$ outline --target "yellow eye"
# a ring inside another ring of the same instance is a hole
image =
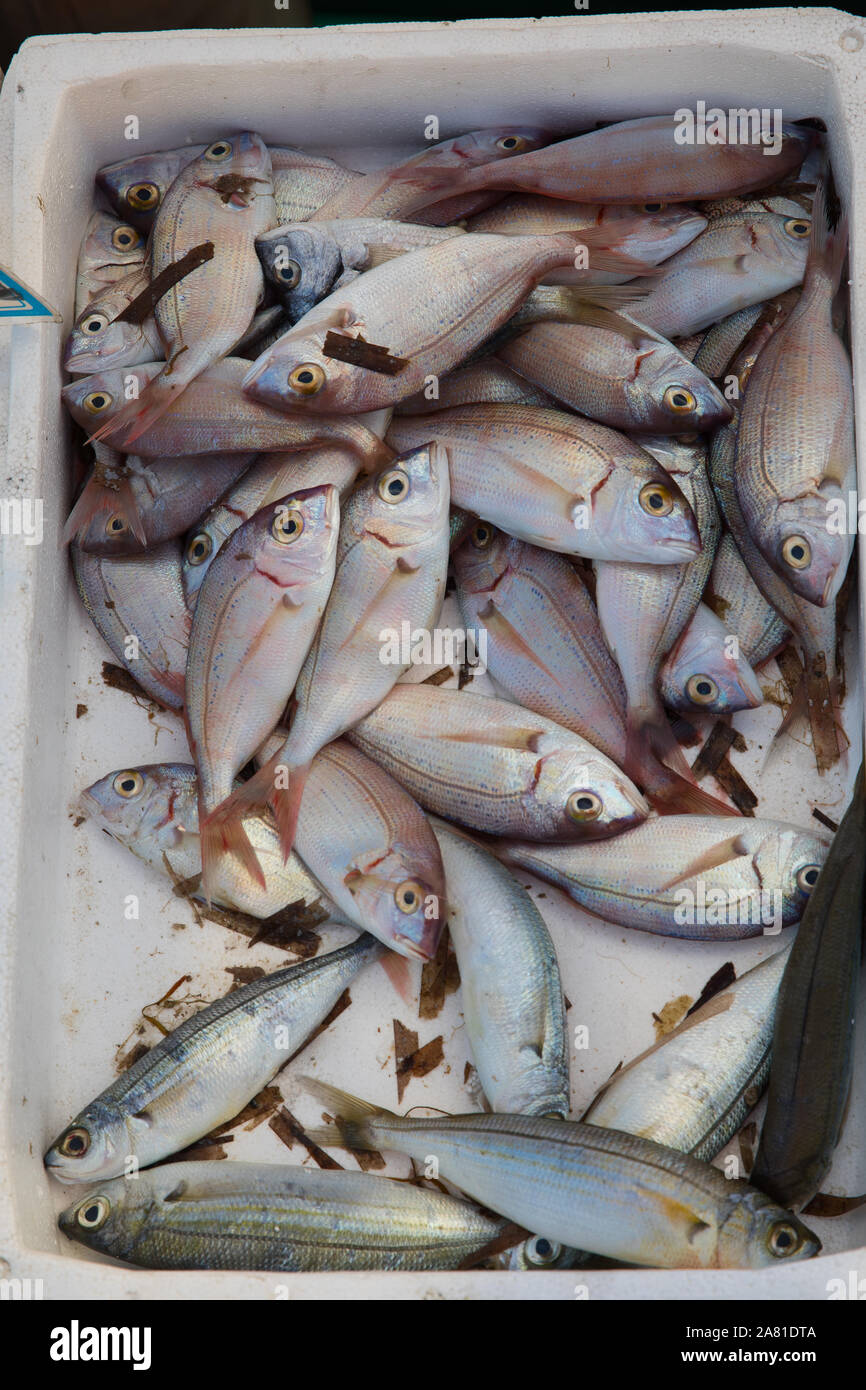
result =
[[[187,563],[192,566],[197,566],[201,564],[211,555],[213,548],[213,543],[209,533],[203,532],[194,536],[190,541],[187,547],[186,556]]]
[[[128,528],[128,524],[124,516],[120,513],[113,513],[107,520],[105,526],[105,531],[108,536],[118,536],[125,532]]]
[[[697,705],[710,705],[717,699],[719,692],[717,683],[709,676],[702,674],[697,674],[690,677],[686,684],[685,691],[688,698]]]
[[[122,225],[115,228],[112,233],[111,240],[113,247],[120,251],[129,251],[139,245],[141,241],[141,237],[137,230],[127,225]]]
[[[80,322],[78,326],[79,331],[89,335],[94,335],[102,331],[107,325],[109,321],[105,315],[94,313],[89,315]]]
[[[643,510],[652,516],[665,516],[672,512],[674,505],[673,494],[663,483],[655,482],[644,485],[639,494],[639,503]]]
[[[301,512],[286,506],[278,508],[270,530],[275,540],[281,544],[291,544],[302,534],[304,527],[304,520]]]
[[[800,869],[797,875],[796,880],[798,887],[804,892],[811,893],[818,880],[820,872],[820,866],[816,865],[807,865]]]
[[[779,1258],[784,1258],[796,1252],[799,1247],[800,1239],[796,1228],[785,1222],[778,1222],[771,1229],[768,1235],[768,1248],[773,1255]]]
[[[672,385],[664,393],[663,402],[666,408],[677,414],[683,414],[693,411],[697,404],[695,396],[687,389],[679,385]]]
[[[295,368],[291,373],[288,379],[288,386],[300,394],[310,396],[315,394],[325,385],[326,375],[322,367],[314,363],[304,363]]]
[[[502,137],[496,141],[496,147],[501,150],[511,153],[518,153],[524,150],[526,146],[526,142],[524,138],[518,135],[509,135]]]
[[[94,415],[101,413],[112,405],[112,398],[110,394],[102,390],[98,390],[90,393],[83,398],[83,405],[86,411]]]
[[[290,258],[285,265],[280,266],[275,272],[277,279],[288,288],[294,288],[299,282],[301,278],[301,265],[296,261]]]
[[[472,543],[477,549],[484,550],[490,546],[494,537],[494,528],[487,523],[481,522],[475,527],[471,537]]]
[[[213,161],[219,162],[229,158],[232,152],[232,146],[230,142],[223,140],[219,140],[210,146],[204,153],[204,158]]]
[[[784,228],[785,232],[797,239],[804,239],[810,236],[811,232],[811,225],[810,221],[804,218],[793,218],[788,220],[784,224]]]
[[[566,810],[571,819],[580,823],[587,823],[597,820],[603,811],[603,804],[600,798],[592,792],[581,790],[572,793],[566,803]]]
[[[397,886],[394,893],[395,903],[400,911],[408,915],[414,913],[422,906],[424,895],[422,887],[417,881],[409,879],[404,881]]]
[[[113,790],[124,799],[133,799],[140,794],[144,786],[143,777],[135,770],[120,772],[113,780]]]
[[[784,564],[795,570],[803,570],[809,567],[812,557],[811,547],[809,543],[804,537],[796,536],[789,536],[783,543],[781,553]]]
[[[660,201],[651,201],[641,205],[641,211],[651,214],[659,212],[665,208],[666,204]]]
[[[82,1158],[90,1148],[90,1135],[84,1128],[75,1128],[68,1131],[59,1146],[59,1150],[62,1155],[69,1158]]]
[[[76,1216],[77,1224],[82,1228],[91,1230],[99,1228],[105,1221],[110,1213],[110,1204],[105,1197],[99,1196],[86,1201],[79,1209]]]
[[[390,504],[395,505],[403,501],[410,492],[410,481],[408,475],[398,467],[385,472],[379,479],[377,490],[382,500]]]
[[[149,212],[155,209],[160,201],[160,189],[156,184],[149,182],[142,182],[133,185],[127,190],[126,199],[130,206],[137,211]]]

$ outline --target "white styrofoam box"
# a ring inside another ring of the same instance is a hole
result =
[[[163,881],[91,827],[73,825],[74,798],[81,787],[117,767],[187,755],[178,719],[155,717],[101,683],[100,664],[109,654],[81,612],[58,540],[69,499],[69,434],[59,403],[61,343],[70,323],[76,258],[97,168],[135,152],[203,141],[243,127],[371,169],[423,146],[425,118],[438,116],[441,138],[495,123],[529,121],[569,134],[593,124],[694,105],[782,107],[787,118],[818,116],[826,120],[836,176],[851,209],[853,340],[859,345],[866,297],[863,103],[857,101],[866,30],[860,19],[831,9],[802,9],[420,25],[41,38],[30,40],[12,63],[0,97],[0,159],[12,158],[0,210],[0,256],[65,315],[65,325],[18,326],[11,334],[9,428],[1,494],[45,499],[45,538],[40,547],[5,538],[2,544],[0,760],[4,829],[0,844],[2,1036],[0,1071],[0,1276],[42,1278],[46,1298],[273,1298],[277,1282],[294,1298],[564,1298],[585,1285],[590,1298],[825,1298],[829,1280],[866,1271],[866,1212],[815,1224],[827,1252],[817,1260],[771,1271],[623,1271],[322,1276],[143,1272],[108,1263],[59,1237],[54,1215],[70,1194],[45,1178],[40,1155],[70,1117],[113,1077],[116,1051],[136,1026],[142,1007],[188,973],[190,996],[213,998],[229,986],[228,966],[256,963],[272,968],[286,958],[209,924],[199,927]],[[615,1066],[653,1042],[652,1013],[683,992],[693,997],[725,959],[740,973],[779,946],[772,938],[720,945],[679,942],[615,928],[584,915],[555,890],[536,884],[532,890],[551,926],[561,960],[572,1024],[589,1024],[591,1046],[573,1057],[573,1101],[578,1111]],[[411,1081],[403,1103],[459,1110],[471,1105],[462,1081],[467,1050],[457,994],[435,1021],[419,1023],[377,968],[352,985],[353,1004],[280,1080],[288,1105],[308,1124],[321,1109],[298,1089],[299,1069],[395,1107],[392,1019],[417,1028],[422,1043],[442,1032],[446,1061],[423,1081]],[[789,738],[769,747],[780,713],[771,706],[737,719],[751,747],[734,761],[763,796],[758,810],[814,829],[813,806],[839,817],[859,760],[861,695],[855,633],[848,647],[850,756],[845,766],[819,780],[809,749]],[[861,1068],[828,1191],[863,1192],[866,1084]],[[232,1156],[298,1162],[264,1125],[234,1141]],[[133,147],[123,138],[125,116],[138,116],[141,140]],[[864,376],[855,353],[856,405],[864,416]],[[140,897],[140,920],[123,917],[127,894]]]

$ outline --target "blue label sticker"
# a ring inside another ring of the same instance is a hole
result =
[[[0,264],[0,321],[15,319],[45,320],[58,322],[62,321],[61,315],[56,312],[22,281]]]

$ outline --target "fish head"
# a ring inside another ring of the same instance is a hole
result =
[[[438,443],[432,442],[404,452],[367,481],[354,493],[346,507],[351,516],[351,528],[392,550],[405,549],[428,542],[432,532],[447,526],[450,489],[447,450]]]
[[[165,367],[164,362],[139,364],[131,367],[105,369],[69,383],[61,391],[62,400],[74,420],[90,433],[115,415],[130,400],[142,394],[146,387]]]
[[[763,833],[751,857],[766,905],[768,917],[772,907],[774,925],[786,926],[798,921],[819,878],[828,850],[826,843],[816,836],[781,824]]]
[[[819,1238],[794,1215],[760,1192],[742,1184],[718,1229],[718,1265],[727,1268],[764,1268],[815,1257],[822,1248]]]
[[[132,852],[142,851],[142,857],[151,858],[155,849],[158,856],[177,847],[185,833],[198,833],[196,774],[193,765],[165,763],[115,771],[90,785],[80,795],[78,805],[80,812]]]
[[[721,714],[761,706],[763,694],[759,681],[738,644],[732,647],[726,625],[708,608],[701,604],[663,669],[662,680],[662,696],[665,704],[670,708],[694,714]]]
[[[136,1201],[141,1178],[133,1184],[126,1178],[116,1178],[101,1184],[63,1210],[58,1217],[58,1227],[68,1239],[120,1259],[128,1259],[133,1255],[137,1237],[148,1221],[151,1209],[150,1201]]]
[[[114,1177],[123,1171],[126,1161],[134,1152],[126,1122],[114,1105],[103,1099],[97,1099],[78,1115],[53,1143],[44,1156],[45,1167],[61,1182],[85,1182],[103,1177]]]
[[[592,496],[591,526],[597,537],[615,539],[619,550],[625,537],[633,549],[634,563],[687,563],[700,554],[701,544],[697,523],[690,504],[673,477],[646,452],[642,458],[634,457],[632,468],[615,468]],[[585,503],[575,505],[575,526],[583,517]]]
[[[513,1270],[525,1271],[555,1269],[569,1269],[581,1264],[587,1259],[585,1253],[545,1237],[534,1235],[503,1254],[503,1267]]]
[[[786,267],[790,272],[793,284],[800,283],[805,273],[812,226],[810,215],[801,210],[795,214],[787,213],[763,212],[751,215],[747,224],[749,234],[758,254],[773,264]]]
[[[576,742],[563,745],[554,736],[544,733],[536,740],[535,749],[539,755],[531,787],[524,799],[525,810],[533,823],[533,830],[539,839],[562,840],[602,839],[632,828],[644,820],[649,813],[649,806],[632,782],[612,761],[601,754],[583,754]]]
[[[277,228],[258,237],[255,244],[266,277],[274,286],[292,324],[296,323],[330,292],[343,270],[343,262],[339,244],[325,227],[312,223],[296,223]]]
[[[260,136],[252,132],[242,132],[236,135],[220,137],[211,143],[200,156],[189,163],[178,178],[177,183],[190,191],[201,194],[211,203],[215,202],[230,213],[247,212],[252,208],[257,198],[266,197],[273,200],[273,185],[270,153]]]
[[[340,306],[328,308],[339,297],[336,291],[307,313],[272,346],[255,359],[241,383],[243,392],[254,400],[280,410],[343,414],[375,410],[383,404],[382,392],[389,389],[381,386],[382,375],[324,354],[326,335],[331,331],[349,337],[347,322],[355,322],[351,311]]]
[[[142,155],[107,166],[97,173],[95,182],[120,217],[124,218],[143,231],[148,231],[169,187],[188,164],[203,153],[205,146],[198,145],[184,148]]]
[[[543,147],[558,138],[553,132],[535,126],[503,126],[469,132],[455,138],[436,148],[435,159],[426,151],[423,160],[424,164],[451,165],[460,169],[467,169],[499,161]]]
[[[356,902],[369,930],[394,951],[409,958],[427,961],[435,955],[447,912],[445,894],[444,871],[438,846],[431,835],[432,844],[409,846],[395,839],[387,848],[357,857],[343,881]]]
[[[635,374],[626,383],[626,394],[635,419],[641,430],[665,432],[672,436],[690,435],[697,431],[709,431],[732,419],[733,409],[713,382],[681,354],[666,345],[648,339],[643,349],[637,353]]]
[[[833,505],[840,506],[843,516],[847,512],[845,495],[836,483],[826,480],[813,492],[792,500],[776,502],[768,525],[765,554],[775,570],[802,599],[821,607],[827,607],[835,599],[844,580],[855,537],[846,527],[829,528]]]
[[[319,578],[334,566],[340,513],[338,488],[329,483],[294,491],[260,509],[248,524],[234,533],[227,550],[233,546],[246,552],[252,549],[256,567],[283,587],[283,602],[292,604],[292,589]]]
[[[128,265],[131,269],[142,262],[145,250],[145,237],[137,226],[125,221],[120,221],[109,213],[98,211],[93,214],[88,222],[81,248],[80,263],[84,267],[107,265]]]
[[[455,550],[452,559],[457,584],[464,593],[482,595],[496,589],[509,572],[519,569],[523,543],[505,534],[486,521],[478,521],[468,536]]]
[[[694,208],[680,204],[666,204],[660,200],[634,205],[610,205],[603,208],[598,220],[601,226],[612,220],[621,221],[629,224],[626,234],[618,245],[619,251],[641,261],[656,264],[668,259],[693,241],[708,225],[707,219]],[[633,311],[639,319],[639,306]]]
[[[184,545],[182,565],[182,581],[186,605],[190,612],[194,609],[198,594],[211,564],[229,534],[225,526],[221,524],[221,508],[216,508],[188,532]]]
[[[69,373],[90,375],[114,367],[134,364],[136,353],[152,354],[139,324],[115,320],[115,315],[125,306],[118,300],[114,302],[114,296],[101,296],[98,303],[92,303],[79,317],[66,342],[63,358],[63,366]]]

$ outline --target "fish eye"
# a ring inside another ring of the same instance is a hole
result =
[[[93,335],[102,331],[107,325],[109,321],[106,316],[96,313],[92,313],[80,322],[78,326],[79,330],[89,335]]]
[[[90,1147],[90,1136],[86,1129],[80,1128],[73,1128],[67,1132],[59,1146],[60,1153],[65,1157],[77,1159],[83,1157],[88,1151]]]
[[[783,543],[781,551],[782,559],[787,566],[795,570],[803,570],[809,567],[812,557],[811,546],[805,538],[800,536],[789,536]]]
[[[107,535],[112,536],[120,535],[128,529],[128,524],[124,516],[120,513],[116,512],[111,515],[107,520],[105,526],[105,531]]]
[[[160,200],[160,191],[158,186],[151,182],[142,182],[133,185],[127,190],[126,197],[127,202],[137,211],[150,211],[157,207]]]
[[[510,153],[520,152],[525,148],[526,142],[523,137],[516,135],[510,135],[502,137],[496,141],[496,147]]]
[[[527,1263],[535,1267],[546,1267],[552,1265],[562,1254],[562,1245],[540,1236],[536,1236],[526,1242],[524,1246],[524,1256]]]
[[[784,1222],[778,1222],[770,1230],[767,1243],[771,1254],[779,1258],[784,1258],[793,1253],[799,1248],[800,1242],[798,1232],[791,1224]]]
[[[82,1228],[91,1230],[97,1229],[104,1224],[111,1210],[109,1201],[104,1196],[98,1196],[82,1204],[76,1215],[77,1224]]]
[[[124,799],[132,799],[138,796],[144,787],[144,779],[138,771],[131,770],[119,773],[115,778],[112,785],[115,792]]]
[[[811,222],[804,218],[790,218],[784,224],[784,230],[790,235],[798,239],[803,239],[811,235]]]
[[[112,398],[110,394],[102,390],[98,390],[89,393],[83,400],[83,406],[87,412],[95,415],[101,413],[106,409],[112,405]]]
[[[293,370],[288,379],[288,385],[299,394],[306,395],[314,395],[325,385],[326,375],[322,367],[315,363],[303,363]]]
[[[664,202],[658,201],[651,201],[641,205],[641,210],[646,213],[657,213],[664,209],[666,205]]]
[[[686,388],[680,385],[671,385],[664,393],[663,402],[666,408],[677,414],[683,414],[693,411],[697,404],[695,396]]]
[[[301,535],[304,529],[304,521],[302,513],[296,509],[284,506],[278,509],[271,527],[271,533],[275,540],[281,544],[291,544]]]
[[[798,887],[803,891],[810,894],[818,880],[820,873],[820,866],[816,865],[808,865],[801,868],[797,873],[796,880]]]
[[[489,547],[493,540],[494,536],[494,529],[487,523],[482,522],[477,525],[472,533],[471,538],[473,545],[478,549],[483,550]]]
[[[280,282],[288,288],[293,288],[297,286],[301,278],[301,266],[296,260],[290,259],[286,264],[279,267],[275,272],[276,277]]]
[[[709,705],[717,699],[719,692],[718,684],[709,676],[702,674],[694,674],[686,683],[685,692],[690,701],[698,705]]]
[[[210,146],[204,153],[204,158],[210,160],[219,162],[224,160],[230,156],[232,152],[232,146],[230,142],[223,140],[219,140]]]
[[[657,516],[666,516],[672,512],[674,505],[674,498],[669,488],[661,482],[655,482],[644,485],[639,494],[639,502],[642,509],[650,515]]]
[[[140,244],[141,238],[137,230],[127,225],[122,225],[115,228],[112,233],[111,242],[115,249],[122,251],[130,250]],[[154,188],[154,192],[159,195],[154,185],[139,185],[138,187]],[[130,202],[133,202],[131,189],[127,195]]]
[[[400,468],[394,468],[383,474],[378,481],[378,493],[382,500],[393,505],[402,501],[410,492],[410,481],[408,475]]]
[[[200,565],[211,555],[213,548],[213,543],[209,533],[203,532],[195,535],[190,541],[187,547],[186,558],[189,565],[194,566]]]
[[[422,886],[415,880],[407,879],[395,887],[394,895],[395,903],[399,910],[407,915],[415,912],[421,907],[424,897]]]
[[[600,798],[592,792],[580,790],[572,793],[566,803],[566,810],[571,819],[580,823],[587,823],[597,820],[603,810],[603,804]]]

